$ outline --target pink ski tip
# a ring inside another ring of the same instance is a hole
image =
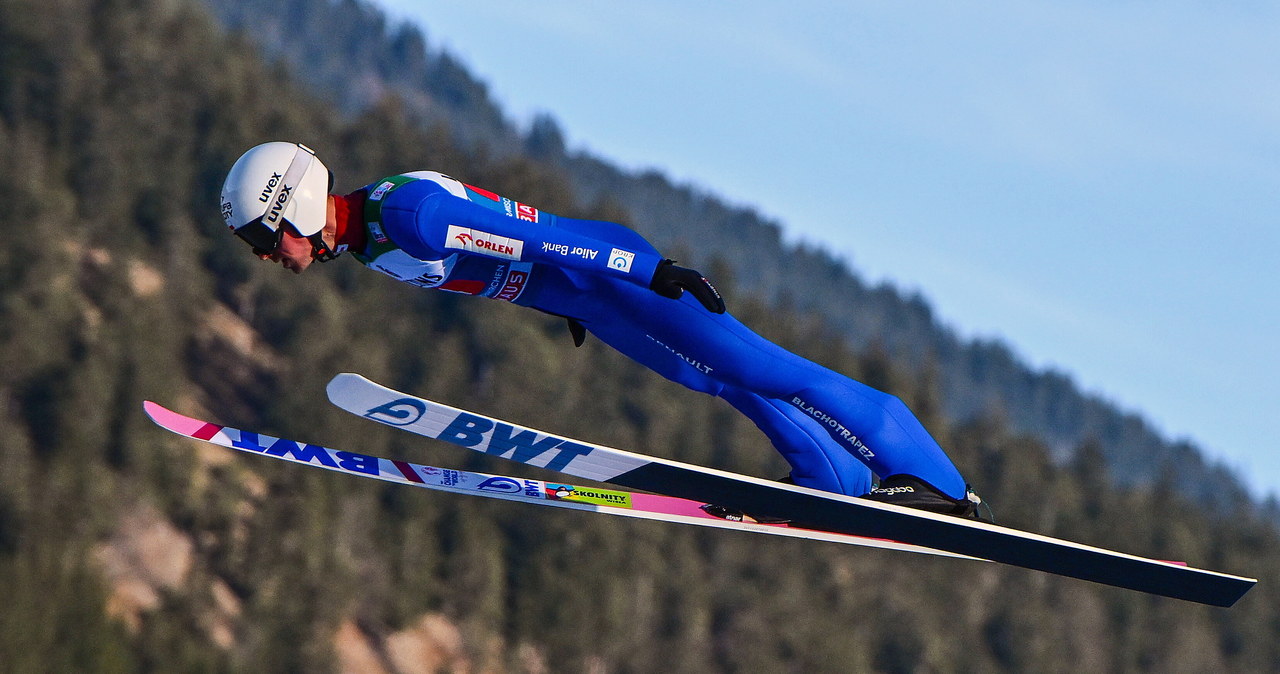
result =
[[[143,406],[146,413],[156,424],[175,433],[204,440],[210,439],[224,427],[191,418],[172,411],[152,401],[144,401]]]

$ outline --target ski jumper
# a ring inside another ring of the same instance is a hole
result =
[[[648,289],[663,256],[637,233],[616,223],[558,217],[437,173],[424,171],[391,176],[362,188],[367,246],[354,257],[371,268],[413,285],[507,301],[575,320],[598,339],[663,376],[696,391],[720,397],[753,421],[791,465],[795,484],[858,497],[871,489],[871,471],[882,477],[907,473],[927,482],[955,499],[965,496],[966,483],[941,448],[900,400],[789,352],[759,336],[728,314],[712,314],[688,293],[675,301]]]

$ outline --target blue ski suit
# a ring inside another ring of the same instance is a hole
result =
[[[664,257],[636,232],[616,223],[558,217],[434,172],[421,171],[389,177],[362,188],[367,244],[353,255],[369,267],[418,286],[500,299],[569,318],[606,344],[669,379],[694,390],[722,398],[757,424],[792,467],[792,479],[798,485],[854,496],[870,491],[872,471],[882,477],[905,473],[924,480],[955,499],[964,497],[966,482],[936,442],[900,400],[791,353],[756,334],[728,314],[710,313],[690,292],[675,300],[650,291],[650,284]]]

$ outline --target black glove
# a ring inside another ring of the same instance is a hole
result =
[[[575,347],[581,347],[585,342],[587,333],[585,327],[578,321],[572,318],[566,317],[568,323],[568,327]]]
[[[678,300],[686,289],[710,312],[718,314],[725,314],[726,308],[722,297],[710,282],[699,272],[692,269],[677,266],[674,260],[664,260],[656,269],[649,288],[661,296]]]

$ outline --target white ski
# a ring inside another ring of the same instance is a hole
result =
[[[951,557],[965,556],[894,541],[792,527],[785,525],[726,520],[709,515],[701,509],[703,503],[666,496],[572,485],[524,478],[447,469],[334,449],[255,433],[192,418],[172,411],[154,402],[146,401],[143,409],[157,425],[176,434],[249,453],[361,477],[428,489],[538,505],[663,521]]]
[[[335,375],[326,389],[331,402],[349,412],[411,432],[503,458],[572,475],[695,501],[710,502],[745,512],[791,519],[809,528],[879,539],[886,539],[1163,596],[1219,606],[1231,606],[1256,584],[1256,580],[1142,557],[976,521],[893,506],[616,449],[546,433],[392,390],[353,373]]]

